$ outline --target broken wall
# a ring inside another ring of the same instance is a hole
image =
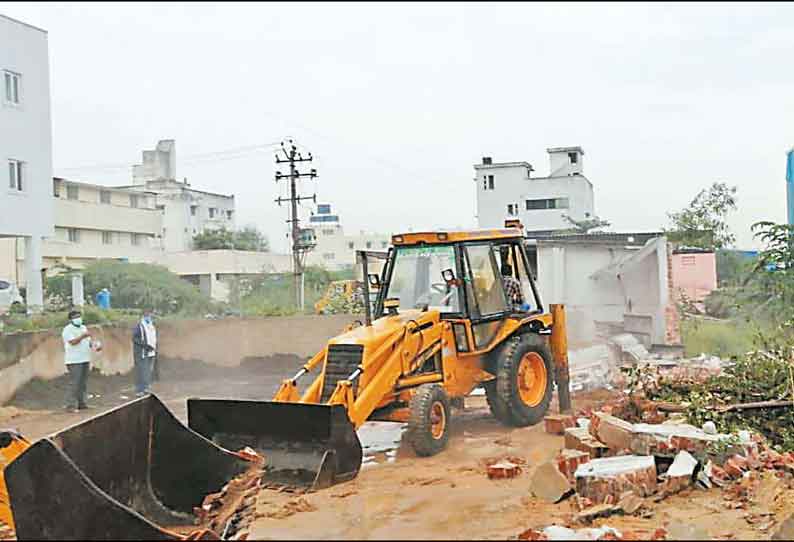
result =
[[[338,334],[350,323],[359,317],[351,315],[307,316],[241,319],[235,318],[215,320],[166,320],[158,323],[158,345],[160,358],[188,363],[197,361],[223,367],[239,366],[246,358],[267,357],[282,354],[308,358],[321,349],[329,338]],[[63,357],[63,346],[60,329],[0,335],[0,406],[10,400],[18,390],[33,379],[51,380],[66,373]],[[105,375],[129,373],[133,367],[130,325],[120,326],[88,326],[94,336],[102,342],[103,352],[93,355],[92,366]]]

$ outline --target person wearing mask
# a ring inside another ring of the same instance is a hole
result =
[[[88,408],[86,401],[86,386],[91,360],[92,337],[82,320],[82,316],[80,310],[71,310],[68,315],[69,322],[62,331],[62,337],[64,344],[64,361],[72,383],[67,393],[65,409],[75,412]]]
[[[144,311],[142,318],[135,327],[132,334],[133,350],[136,380],[136,396],[143,396],[152,391],[150,389],[152,377],[153,364],[156,358],[157,335],[152,316],[152,311],[148,309]]]

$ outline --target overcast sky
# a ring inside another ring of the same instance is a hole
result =
[[[666,225],[666,212],[684,207],[700,189],[717,180],[738,186],[738,211],[729,220],[742,248],[753,245],[748,225],[762,219],[785,221],[785,151],[794,145],[794,5],[782,4],[452,4],[209,4],[32,4],[0,3],[0,12],[49,31],[55,175],[110,185],[130,182],[130,165],[162,138],[177,141],[177,174],[202,189],[236,194],[239,226],[253,222],[268,234],[276,249],[285,249],[286,207],[278,208],[272,149],[264,148],[206,156],[217,151],[270,144],[290,135],[316,156],[318,201],[333,203],[347,232],[475,226],[475,194],[472,165],[486,155],[497,161],[530,161],[539,175],[548,174],[547,147],[580,145],[585,149],[584,172],[595,187],[596,213],[619,231],[651,231]],[[312,194],[315,184],[307,182],[303,191]],[[76,167],[111,165],[106,169]]]

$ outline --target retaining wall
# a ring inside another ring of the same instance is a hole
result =
[[[237,366],[248,358],[266,358],[280,354],[292,354],[304,358],[310,357],[323,347],[327,339],[338,334],[357,317],[347,315],[305,316],[252,319],[238,319],[161,321],[158,325],[158,348],[161,359],[189,362],[196,361],[227,367]],[[49,380],[65,374],[61,329],[53,330],[9,334],[0,336],[0,406],[10,400],[17,390],[35,378]],[[103,352],[93,355],[92,365],[106,375],[129,373],[133,367],[130,326],[88,326],[92,333],[103,343]]]

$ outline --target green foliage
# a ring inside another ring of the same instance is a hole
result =
[[[198,250],[234,249],[244,251],[252,251],[269,252],[269,239],[255,227],[249,225],[236,232],[221,228],[213,230],[207,230],[194,236],[193,241],[193,249]]]
[[[722,358],[741,356],[752,349],[755,330],[746,322],[732,320],[728,321],[722,321],[706,320],[698,318],[689,318],[681,322],[681,333],[686,355],[692,357],[704,353],[716,355]]]
[[[672,228],[664,230],[670,240],[685,247],[700,248],[712,250],[726,247],[732,245],[735,241],[735,236],[730,232],[725,220],[728,213],[737,208],[735,199],[736,187],[729,187],[725,182],[715,182],[709,188],[701,190],[690,203],[688,207],[678,212],[667,213],[672,223]]]
[[[288,315],[297,313],[294,277],[291,273],[281,275],[270,275],[253,279],[241,280],[238,287],[239,297],[234,297],[233,305],[238,305],[243,315],[258,316],[265,316]],[[305,269],[304,287],[305,295],[305,312],[314,314],[314,305],[322,296],[332,281],[353,279],[354,274],[352,270],[332,272],[316,266],[310,266]]]
[[[178,313],[188,315],[202,314],[212,309],[212,304],[195,286],[183,280],[163,266],[139,263],[127,263],[109,260],[102,260],[88,265],[83,270],[85,299],[93,301],[97,292],[103,288],[108,288],[111,293],[111,305],[116,308],[141,310],[150,307],[160,314],[173,314]],[[71,277],[67,272],[47,279],[46,291],[48,298],[63,304],[60,307],[69,306],[71,297]]]
[[[8,315],[3,319],[4,327],[4,332],[8,333],[22,331],[31,331],[63,328],[68,322],[68,310],[49,311],[33,315],[29,317],[25,315]],[[133,312],[115,309],[109,310],[103,310],[93,306],[85,306],[82,310],[83,320],[86,325],[103,325],[127,323],[131,324],[138,319],[140,315],[138,311]]]
[[[570,231],[572,233],[578,233],[585,234],[611,226],[610,221],[603,220],[596,216],[592,218],[583,220],[576,220],[567,215],[563,215],[563,217],[567,222],[573,226]]]
[[[724,249],[720,249],[715,252],[716,260],[717,281],[720,286],[737,286],[745,282],[752,272],[758,258],[749,258],[742,255],[738,252],[734,250]]]

